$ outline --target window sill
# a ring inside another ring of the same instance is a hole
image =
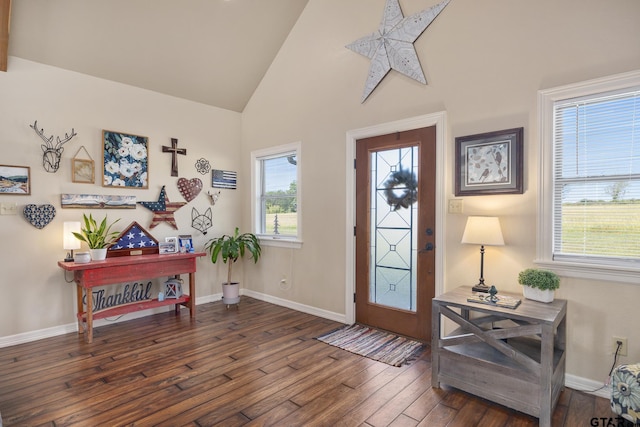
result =
[[[285,248],[298,249],[302,248],[303,241],[292,238],[276,238],[269,236],[258,236],[261,246],[280,247]]]
[[[640,272],[640,268],[627,268],[599,265],[587,265],[578,263],[541,260],[535,260],[534,263],[538,266],[553,271],[560,276],[596,280],[608,282],[616,282],[638,284],[638,279]]]

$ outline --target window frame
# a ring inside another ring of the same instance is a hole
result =
[[[605,264],[597,264],[575,261],[561,261],[553,259],[553,250],[554,230],[553,226],[554,186],[554,107],[556,103],[568,99],[589,96],[595,96],[602,93],[640,87],[640,70],[629,72],[538,91],[538,116],[540,141],[539,148],[539,178],[537,244],[535,264],[554,271],[561,276],[638,284],[639,267]]]
[[[252,198],[251,205],[252,231],[258,238],[262,246],[271,246],[293,248],[301,248],[303,243],[302,238],[302,207],[301,203],[302,183],[302,157],[301,142],[293,142],[295,143],[286,144],[253,151],[251,153],[251,174]],[[262,160],[279,157],[293,152],[295,153],[297,162],[296,173],[296,188],[297,192],[296,196],[297,210],[297,236],[280,236],[265,234],[260,232],[262,222],[261,211],[262,172],[261,165]]]

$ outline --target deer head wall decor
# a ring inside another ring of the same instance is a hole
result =
[[[41,147],[43,151],[43,166],[46,171],[50,173],[55,173],[58,169],[62,154],[64,150],[63,145],[77,135],[72,127],[71,135],[65,133],[65,138],[61,140],[59,136],[56,137],[56,145],[53,144],[53,134],[48,138],[45,137],[43,128],[38,130],[37,123],[37,119],[30,127],[46,142]]]

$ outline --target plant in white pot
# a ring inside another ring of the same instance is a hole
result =
[[[227,282],[222,283],[223,297],[223,303],[228,304],[226,305],[239,303],[239,282],[232,282],[232,266],[238,259],[244,257],[245,253],[249,253],[256,264],[261,254],[261,247],[258,239],[253,233],[247,233],[239,234],[239,228],[236,227],[233,235],[225,235],[210,240],[205,244],[205,248],[210,254],[212,263],[216,263],[219,257],[228,266]]]
[[[105,260],[107,248],[113,243],[119,234],[119,232],[114,231],[110,231],[113,225],[121,219],[118,219],[109,225],[107,225],[107,216],[99,223],[90,214],[88,218],[84,213],[80,233],[73,232],[73,235],[78,239],[86,243],[87,243],[92,260]]]
[[[560,282],[558,275],[551,271],[538,269],[529,268],[520,272],[518,276],[518,281],[523,287],[523,294],[525,298],[546,303],[552,302],[555,295],[555,290],[559,288]]]

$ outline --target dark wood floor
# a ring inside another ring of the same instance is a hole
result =
[[[431,389],[430,354],[428,347],[418,360],[402,367],[393,367],[348,353],[312,339],[318,335],[338,327],[338,323],[249,298],[243,297],[239,310],[228,309],[220,302],[198,306],[197,321],[191,322],[185,309],[180,316],[167,313],[96,328],[94,342],[86,345],[78,334],[71,334],[0,349],[0,411],[5,426],[152,426],[274,425],[281,426],[537,426],[536,419],[453,389]],[[589,426],[592,417],[612,417],[606,400],[566,388],[554,414],[554,426]]]

